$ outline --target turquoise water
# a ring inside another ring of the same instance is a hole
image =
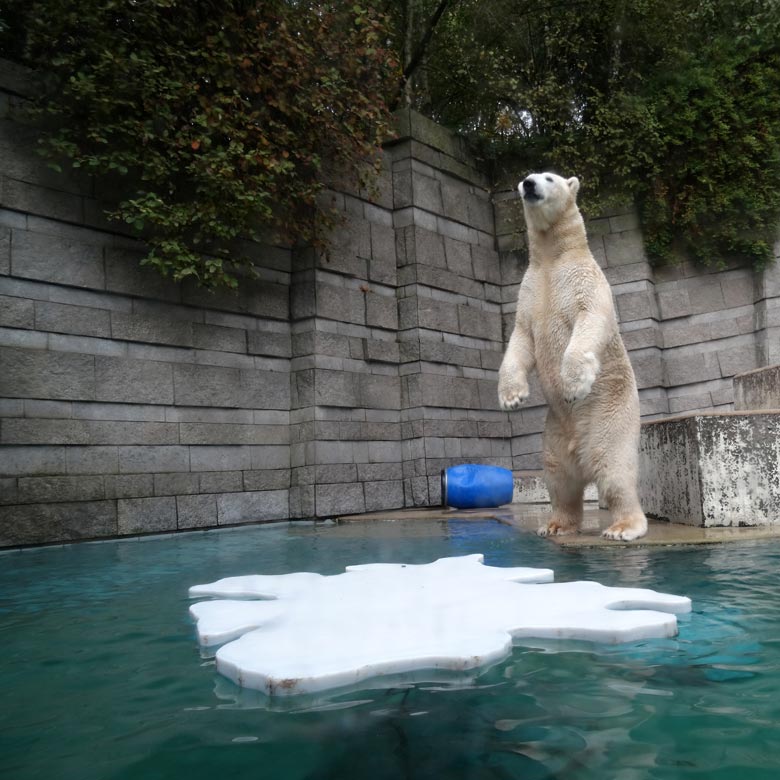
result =
[[[0,554],[0,697],[0,776],[15,780],[141,780],[263,778],[278,780],[498,779],[634,780],[639,778],[756,780],[780,777],[780,543],[768,542],[675,549],[612,548],[571,551],[489,520],[408,525],[387,524],[292,528],[280,526]],[[428,562],[438,557],[483,552],[489,565],[553,567],[557,580],[596,579],[606,584],[649,587],[692,597],[695,611],[680,617],[679,637],[610,647],[563,641],[516,648],[511,657],[468,684],[425,683],[356,691],[271,712],[264,698],[241,691],[216,675],[212,660],[200,656],[188,615],[187,587],[229,575],[299,571],[340,572],[348,564],[376,561]]]

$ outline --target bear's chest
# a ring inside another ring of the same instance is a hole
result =
[[[569,341],[575,319],[576,307],[569,292],[551,276],[543,275],[538,280],[538,294],[534,296],[530,314],[530,324],[537,350],[541,348],[547,353],[551,353],[559,358]]]

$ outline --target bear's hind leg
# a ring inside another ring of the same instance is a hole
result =
[[[541,536],[564,535],[578,533],[583,517],[583,497],[586,484],[575,461],[569,439],[553,417],[548,416],[544,437],[544,479],[549,492],[552,510],[552,519],[537,532]]]
[[[644,536],[647,531],[647,520],[641,508],[637,493],[635,476],[624,471],[620,479],[609,477],[597,480],[600,495],[605,501],[610,512],[612,523],[602,534],[606,538],[614,540],[630,541]]]

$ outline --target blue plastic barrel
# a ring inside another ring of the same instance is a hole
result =
[[[495,507],[512,502],[513,496],[513,476],[510,470],[497,466],[473,464],[461,464],[441,471],[441,484],[442,504],[456,508],[478,508]]]

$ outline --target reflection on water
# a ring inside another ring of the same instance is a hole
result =
[[[455,780],[559,778],[569,780],[710,779],[775,780],[780,774],[780,545],[774,542],[668,549],[637,548],[565,549],[490,521],[257,529],[33,551],[0,555],[0,641],[6,653],[0,666],[0,774],[18,780],[53,777],[58,780],[250,778],[285,780],[436,778]],[[200,657],[187,614],[189,585],[230,576],[308,571],[333,574],[350,564],[376,561],[424,563],[439,557],[484,552],[487,565],[551,567],[559,580],[594,579],[607,585],[648,587],[692,597],[694,612],[678,616],[680,634],[676,638],[605,646],[579,642],[523,642],[508,659],[476,677],[447,676],[415,682],[405,678],[325,696],[288,700],[274,710],[260,693],[241,690],[215,673],[213,660]]]

